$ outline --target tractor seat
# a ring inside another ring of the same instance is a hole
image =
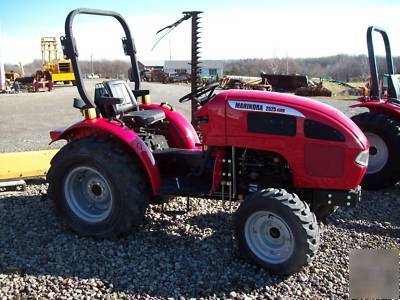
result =
[[[148,126],[164,119],[166,114],[161,110],[139,110],[139,106],[133,93],[126,82],[119,80],[109,80],[95,86],[95,103],[103,117],[108,118],[113,118],[132,119],[139,124],[143,126]],[[148,91],[135,91],[138,92],[144,92],[148,93]]]
[[[125,114],[124,114],[123,118],[128,117],[128,118],[132,118],[138,123],[145,126],[148,126],[153,124],[164,119],[165,119],[165,113],[161,110],[143,110],[139,111],[132,111]]]

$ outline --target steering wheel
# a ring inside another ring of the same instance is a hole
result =
[[[200,88],[195,91],[188,94],[179,99],[179,102],[182,103],[186,102],[192,99],[194,99],[200,103],[202,104],[203,103],[211,98],[211,96],[216,88],[219,84],[220,83],[216,82]],[[207,93],[208,93],[209,91],[209,93],[205,100],[201,101],[200,101],[197,99],[198,97]]]

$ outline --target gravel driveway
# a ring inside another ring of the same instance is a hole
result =
[[[178,198],[166,206],[163,213],[160,206],[153,206],[148,210],[145,225],[132,232],[128,237],[113,241],[98,241],[88,238],[81,238],[67,229],[54,214],[52,202],[41,198],[46,189],[46,183],[33,182],[23,196],[0,196],[0,296],[13,299],[18,296],[23,298],[94,299],[136,298],[201,297],[205,298],[270,299],[285,299],[303,298],[324,299],[328,298],[345,299],[349,297],[348,284],[348,260],[349,250],[357,248],[376,248],[399,249],[400,237],[400,209],[399,188],[388,189],[382,192],[365,192],[363,200],[357,209],[339,209],[329,218],[329,224],[324,226],[320,251],[312,264],[301,272],[288,278],[272,275],[245,262],[240,258],[232,234],[232,213],[221,208],[221,203],[208,200],[193,200],[192,210],[186,214],[176,214],[185,208],[185,199]]]
[[[379,192],[364,192],[363,200],[356,209],[340,208],[329,219],[323,230],[321,247],[312,264],[301,272],[290,277],[274,276],[265,271],[248,264],[240,258],[233,236],[232,218],[235,204],[231,212],[221,209],[221,202],[194,199],[191,211],[185,215],[178,212],[185,209],[185,199],[177,198],[166,206],[164,213],[159,206],[151,206],[147,213],[146,223],[125,238],[112,241],[98,241],[88,238],[81,238],[67,229],[54,214],[53,204],[44,197],[47,187],[43,181],[31,181],[25,193],[16,196],[0,195],[0,299],[26,298],[85,299],[202,298],[257,299],[344,299],[349,298],[349,288],[348,259],[350,250],[357,248],[376,248],[399,249],[400,239],[400,188],[396,187]],[[14,137],[18,150],[33,149],[45,143],[47,133],[34,138],[39,142],[22,143]],[[332,103],[350,115],[355,113],[347,108],[351,101],[325,99],[321,101]],[[0,97],[0,109],[10,109],[18,104]],[[185,87],[176,87],[183,95]],[[21,97],[20,102],[29,101]],[[60,98],[53,101],[67,101]],[[175,97],[171,91],[170,98]]]

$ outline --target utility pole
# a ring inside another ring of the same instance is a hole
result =
[[[4,64],[2,56],[2,45],[1,27],[1,23],[0,25],[0,92],[4,90],[5,88],[5,75]]]
[[[169,38],[169,60],[171,61],[172,60],[171,47],[171,41]]]
[[[286,74],[288,75],[289,74],[288,59],[288,51],[286,51]]]
[[[91,74],[93,75],[94,74],[93,63],[93,57],[92,53],[90,57],[91,61]]]

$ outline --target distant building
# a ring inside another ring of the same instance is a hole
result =
[[[144,65],[144,70],[149,71],[157,70],[161,70],[161,71],[163,70],[163,66],[155,65],[150,65],[152,66],[147,65],[145,67]]]
[[[138,62],[138,67],[140,72],[145,71],[162,70],[163,70],[163,66],[161,65],[146,65],[139,61]]]
[[[216,77],[218,76],[219,78],[223,77],[223,62],[216,60],[202,60],[200,65],[201,69],[201,76],[209,77],[208,76]],[[184,73],[191,74],[191,68],[190,61],[176,60],[169,61],[164,61],[164,71],[169,74],[180,73]]]

